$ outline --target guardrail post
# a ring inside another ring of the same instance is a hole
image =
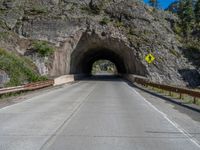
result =
[[[182,94],[180,92],[180,97],[178,98],[182,99]]]
[[[195,96],[194,99],[193,103],[196,104],[197,102],[197,98]]]
[[[169,92],[169,96],[172,96],[172,92],[170,90]]]

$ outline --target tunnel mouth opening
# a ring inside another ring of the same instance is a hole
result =
[[[138,55],[137,50],[136,48],[131,48],[127,43],[111,37],[106,37],[102,38],[102,37],[95,33],[83,33],[80,38],[77,42],[78,42],[71,52],[70,53],[70,57],[67,58],[70,63],[67,64],[67,68],[69,68],[69,74],[71,74],[79,76],[89,76],[93,75],[92,71],[93,65],[96,61],[101,60],[107,60],[111,62],[116,66],[117,74],[118,76],[122,76],[128,74],[133,74],[145,76],[147,72],[146,67],[140,59]]]
[[[90,49],[85,52],[76,53],[76,54],[72,56],[71,69],[71,74],[81,74],[94,75],[93,68],[96,62],[108,63],[113,66],[114,70],[115,73],[120,74],[124,74],[128,72],[127,66],[124,58],[117,53],[112,50],[107,49],[103,48],[96,48],[94,49]]]
[[[96,61],[92,64],[91,72],[89,73],[93,76],[114,76],[118,75],[118,70],[115,64],[115,63],[112,62],[112,61],[105,59],[101,59]]]

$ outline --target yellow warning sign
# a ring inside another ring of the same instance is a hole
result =
[[[155,58],[152,54],[148,54],[145,58],[145,59],[150,65],[155,59]]]

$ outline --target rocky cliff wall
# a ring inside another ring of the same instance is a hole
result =
[[[54,55],[49,58],[46,69],[48,68],[47,74],[51,76],[57,76],[72,73],[87,73],[91,63],[97,59],[105,57],[115,62],[123,73],[133,73],[146,76],[152,80],[157,82],[180,85],[198,85],[200,81],[200,76],[197,70],[182,53],[182,45],[178,40],[173,30],[174,25],[178,19],[174,16],[164,11],[153,11],[153,9],[136,0],[31,0],[0,0],[0,37],[1,39],[0,46],[9,50],[15,51],[23,55],[30,48],[32,41],[43,40],[53,44],[56,49]],[[156,59],[154,63],[148,64],[144,58],[148,53],[152,53]]]

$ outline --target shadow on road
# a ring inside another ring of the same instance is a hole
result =
[[[116,75],[94,75],[96,76],[92,75],[87,77],[86,77],[80,80],[93,81],[112,81],[121,82],[123,80],[120,76]]]

